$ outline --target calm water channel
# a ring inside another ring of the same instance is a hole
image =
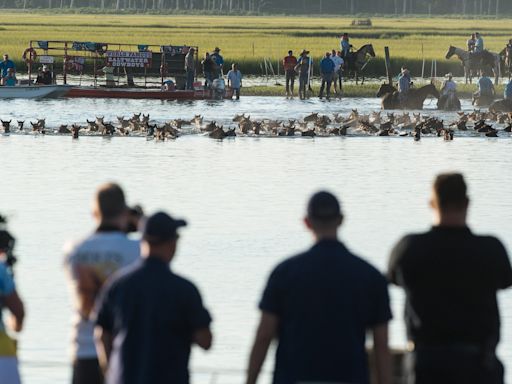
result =
[[[418,143],[409,138],[350,137],[280,139],[239,137],[221,142],[197,135],[188,135],[171,142],[156,142],[134,137],[104,139],[100,137],[81,137],[78,141],[62,136],[0,135],[1,171],[0,212],[10,215],[10,228],[18,239],[17,251],[20,261],[16,271],[19,289],[29,309],[26,327],[19,340],[22,371],[26,383],[68,383],[70,376],[69,364],[71,317],[70,295],[62,266],[61,248],[66,240],[83,236],[93,229],[90,204],[96,185],[113,179],[124,185],[130,203],[142,203],[148,212],[163,209],[188,220],[190,225],[182,231],[179,250],[172,268],[197,282],[214,317],[215,346],[208,354],[194,349],[192,365],[194,383],[240,383],[258,315],[256,308],[264,283],[271,269],[283,258],[308,246],[312,240],[301,224],[305,202],[311,193],[321,188],[328,188],[341,198],[347,219],[340,235],[350,248],[385,271],[389,251],[396,240],[406,232],[426,230],[431,218],[428,202],[430,184],[437,171],[463,170],[469,183],[472,206],[469,221],[475,232],[498,235],[512,254],[512,202],[509,198],[512,181],[510,162],[512,138],[457,138],[451,143],[438,138],[424,138]],[[311,112],[347,112],[356,107],[362,112],[378,109],[378,99],[355,99],[332,103],[289,101],[273,98],[247,98],[238,103],[115,101],[104,100],[4,101],[0,116],[4,119],[31,119],[47,117],[47,125],[85,121],[99,114],[112,121],[116,115],[130,116],[134,112],[150,113],[156,121],[201,114],[208,118],[227,123],[235,113],[248,112],[254,117],[281,118],[301,117]],[[508,382],[512,382],[512,289],[501,294],[502,336],[499,352],[507,367]],[[391,288],[395,319],[392,323],[391,338],[393,346],[405,346],[402,317],[403,295],[397,289]],[[271,357],[265,369],[271,371]],[[442,115],[449,119],[455,115]]]

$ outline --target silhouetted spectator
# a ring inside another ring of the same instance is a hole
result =
[[[188,365],[191,348],[191,344],[195,343],[204,349],[210,349],[212,337],[209,327],[211,320],[209,313],[203,306],[200,294],[194,284],[172,272],[168,266],[175,254],[178,238],[177,229],[187,224],[182,220],[175,220],[165,213],[160,212],[149,217],[146,223],[143,238],[143,262],[121,271],[106,286],[97,304],[97,318],[98,350],[104,366],[108,361],[107,383],[112,384],[129,383],[133,384],[162,383],[185,384],[189,383]]]
[[[500,336],[500,321],[496,295],[497,291],[512,286],[512,269],[505,249],[499,240],[491,236],[477,236],[467,227],[466,220],[469,202],[465,182],[461,174],[440,174],[434,182],[431,203],[435,216],[434,226],[426,233],[409,235],[400,240],[391,253],[389,268],[389,275],[392,282],[403,287],[406,294],[405,318],[408,336],[414,343],[407,383],[466,384],[503,384],[503,367],[494,353]]]
[[[109,183],[101,186],[98,190],[95,198],[93,214],[98,225],[98,229],[84,240],[66,247],[65,265],[72,283],[75,302],[75,316],[73,334],[73,384],[90,384],[103,383],[103,377],[98,360],[94,340],[94,322],[89,319],[96,298],[104,282],[113,272],[138,260],[140,256],[140,242],[128,239],[125,233],[127,224],[128,212],[123,191],[118,185]]]
[[[369,376],[365,343],[367,330],[372,330],[377,363],[379,383],[390,383],[390,356],[388,346],[388,322],[391,317],[386,279],[376,269],[360,258],[352,254],[337,238],[337,231],[343,219],[339,204],[335,196],[327,192],[319,192],[310,198],[304,223],[313,234],[316,242],[311,249],[287,260],[276,267],[270,277],[259,306],[262,313],[250,359],[247,384],[255,384],[271,341],[276,337],[278,341],[273,384],[305,383],[369,383]]]

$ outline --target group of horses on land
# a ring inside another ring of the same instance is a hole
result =
[[[465,83],[472,83],[474,77],[484,74],[488,75],[493,74],[495,84],[498,84],[502,72],[501,67],[503,57],[504,68],[510,79],[512,75],[512,49],[505,48],[501,53],[496,53],[486,50],[479,52],[471,53],[455,46],[450,46],[444,58],[449,59],[455,56],[460,60],[464,69]],[[432,82],[420,88],[411,88],[405,100],[400,100],[397,89],[391,84],[382,84],[376,96],[382,98],[382,109],[422,109],[425,99],[430,96],[437,98],[439,109],[456,111],[461,109],[461,102],[456,96],[442,97]],[[346,66],[347,76],[354,75],[357,85],[360,77],[363,85],[365,79],[364,70],[370,60],[376,56],[372,44],[367,44],[349,55]],[[491,106],[501,111],[512,111],[512,103],[505,100]],[[484,106],[491,104],[494,100],[481,100],[475,99],[475,105]]]

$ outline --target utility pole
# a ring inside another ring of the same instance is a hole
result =
[[[407,1],[409,0],[403,0],[403,7],[402,12],[405,17],[407,10]]]
[[[500,0],[496,0],[496,16],[498,19],[500,12]]]

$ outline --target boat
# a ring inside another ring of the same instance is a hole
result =
[[[0,86],[0,99],[13,98],[29,98],[33,99],[42,98],[56,98],[61,97],[65,95],[69,92],[72,87],[69,85],[20,85],[16,86]]]
[[[233,91],[227,88],[224,93],[218,97],[216,93],[210,89],[180,90],[166,90],[146,88],[126,88],[88,87],[72,87],[65,96],[72,98],[105,98],[128,99],[149,99],[172,100],[199,100],[214,99],[231,98],[233,95]]]
[[[185,59],[191,51],[196,68],[199,68],[199,47],[184,45],[168,45],[132,44],[74,41],[53,41],[31,40],[23,55],[28,69],[28,82],[32,81],[34,70],[38,65],[48,65],[54,78],[62,76],[63,84],[67,84],[68,75],[88,75],[94,76],[94,83],[89,86],[71,85],[64,97],[75,98],[155,99],[164,100],[199,100],[231,98],[234,90],[225,87],[224,79],[215,79],[212,83],[212,89],[203,87],[200,82],[194,81],[195,90],[185,90],[187,79],[185,68]],[[103,73],[105,79],[98,81],[97,73]],[[98,85],[104,81],[105,86]]]

